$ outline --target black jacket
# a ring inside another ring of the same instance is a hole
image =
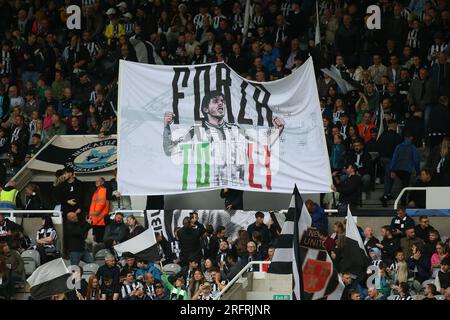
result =
[[[403,219],[401,219],[397,216],[396,216],[391,220],[390,227],[394,230],[398,230],[402,232],[402,235],[398,237],[400,237],[404,236],[404,230],[408,227],[412,226],[414,227],[415,226],[415,222],[414,221],[410,216],[406,215]]]
[[[400,242],[398,238],[392,238],[390,239],[386,238],[381,241],[381,245],[384,247],[381,250],[383,263],[384,261],[386,265],[390,265],[394,260],[396,252],[401,249],[400,246]]]
[[[12,221],[5,217],[3,225],[0,225],[0,227],[6,226],[5,227],[5,228],[7,232],[10,231],[12,232],[23,231],[23,228],[18,224]]]
[[[83,110],[87,110],[84,108],[87,107],[88,102],[90,98],[90,95],[93,89],[92,83],[88,82],[84,84],[83,84],[79,82],[73,87],[74,91],[73,96],[75,100],[80,102],[83,109]]]
[[[248,69],[248,63],[246,59],[241,55],[237,56],[233,54],[229,57],[227,64],[235,71],[240,74],[241,74],[247,71]]]
[[[356,54],[359,50],[360,34],[358,28],[352,25],[348,29],[343,25],[341,25],[336,32],[335,37],[335,41],[336,47],[339,53],[343,55],[349,55]]]
[[[126,237],[127,240],[131,239],[145,231],[145,229],[142,225],[138,225],[131,231],[129,231]]]
[[[26,196],[24,210],[42,210],[43,208],[42,202],[40,198],[37,194],[34,193],[34,194],[30,196]]]
[[[129,233],[128,227],[123,223],[119,224],[114,221],[112,221],[106,226],[103,241],[104,242],[106,246],[111,246],[113,241],[120,243],[126,240]]]
[[[399,134],[395,133],[397,132],[393,130],[385,130],[381,135],[379,139],[377,140],[378,150],[381,158],[387,158],[392,159],[393,154],[395,150],[396,146],[402,142],[402,139]]]
[[[166,260],[166,262],[170,263],[177,258],[176,257],[171,250],[171,246],[170,244],[164,236],[162,236],[162,238],[160,242],[158,244],[161,248],[163,253]]]
[[[84,190],[83,185],[80,180],[76,179],[71,183],[66,181],[62,183],[59,187],[59,193],[61,204],[63,213],[66,214],[72,211],[76,211],[78,208],[83,209],[84,205]],[[71,206],[66,202],[71,199],[77,200],[75,206]]]
[[[450,109],[447,107],[439,104],[432,109],[430,116],[430,122],[428,128],[428,133],[433,133],[450,134],[450,125],[449,127],[450,119]],[[449,90],[448,92],[450,92],[450,88]]]
[[[85,250],[85,239],[89,230],[92,226],[90,224],[84,221],[73,222],[67,221],[65,231],[65,238],[67,251],[72,252],[81,252]]]
[[[361,154],[359,163],[357,163],[357,157],[356,153],[354,151],[350,152],[346,158],[346,159],[345,163],[350,164],[348,163],[355,164],[358,169],[358,171],[361,175],[362,176],[368,174],[370,174],[371,170],[371,166],[372,162],[371,157],[367,152],[363,151],[363,153]]]
[[[96,275],[101,284],[101,289],[103,293],[105,290],[104,279],[105,277],[109,277],[112,281],[112,290],[115,294],[120,292],[120,268],[116,265],[111,268],[106,265],[106,264],[98,268]]]
[[[241,262],[243,263],[243,267],[251,261],[261,261],[263,260],[260,253],[256,252],[251,256],[247,253],[241,257]],[[254,265],[251,267],[253,272],[257,272],[261,270],[259,270],[259,265]]]
[[[243,210],[243,191],[239,190],[232,189],[228,189],[228,191],[226,194],[222,189],[220,194],[221,198],[225,198],[225,208],[226,208],[230,205],[231,205],[233,210]]]
[[[344,204],[350,204],[354,205],[358,204],[359,200],[359,192],[361,184],[361,177],[358,175],[354,175],[341,182],[336,186],[336,191],[340,192],[340,202]]]
[[[428,227],[424,229],[423,229],[419,224],[415,226],[415,236],[420,238],[425,242],[429,242],[429,234],[430,232],[435,230],[435,228],[429,225]]]
[[[218,238],[214,235],[210,240],[209,244],[209,248],[208,257],[213,260],[215,260],[220,247],[220,242],[224,241],[228,241],[226,237],[221,239]]]
[[[413,137],[413,142],[416,147],[421,147],[422,143],[422,139],[424,138],[425,134],[424,120],[425,119],[414,116],[413,116],[406,120],[405,126],[403,131],[411,133]]]
[[[364,245],[366,249],[368,255],[370,251],[370,249],[375,248],[377,248],[376,244],[380,243],[379,242],[379,240],[377,238],[373,237],[372,238],[367,241],[367,244],[365,240],[364,241]]]
[[[86,297],[87,294],[88,284],[86,280],[82,278],[79,284],[81,288],[76,290],[84,297]],[[68,292],[67,291],[66,296],[67,300],[73,301],[77,301],[79,300],[77,296],[77,294],[75,290],[72,290]]]
[[[180,257],[183,262],[187,263],[189,258],[194,257],[200,257],[201,253],[201,230],[198,228],[194,229],[190,227],[182,227],[178,232],[178,236],[180,248]]]

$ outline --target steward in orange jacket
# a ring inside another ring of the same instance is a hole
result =
[[[104,178],[96,178],[96,186],[97,188],[92,197],[91,203],[89,211],[89,216],[93,230],[94,240],[97,242],[102,242],[106,223],[105,222],[105,216],[107,216],[110,208],[110,204],[106,197],[107,195],[107,190],[104,185],[105,181]]]

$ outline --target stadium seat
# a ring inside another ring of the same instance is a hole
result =
[[[25,275],[27,276],[31,275],[34,271],[40,264],[40,256],[38,251],[36,250],[25,250],[21,255],[22,259],[24,263]]]
[[[175,275],[181,272],[181,267],[179,265],[175,264],[166,264],[163,269],[165,273],[169,274],[170,275]]]
[[[95,263],[91,263],[83,266],[83,274],[82,278],[88,281],[89,277],[96,274],[99,267],[99,265]]]
[[[438,300],[445,300],[445,296],[443,295],[437,295],[434,297]]]
[[[109,254],[111,254],[111,251],[107,249],[100,249],[95,255],[95,263],[99,265],[99,266],[104,265],[104,261],[105,257]]]

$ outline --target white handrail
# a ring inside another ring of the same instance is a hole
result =
[[[144,216],[146,210],[137,210],[125,209],[123,210],[117,209],[113,211],[113,215],[114,215],[118,212],[122,213],[123,214],[139,214],[139,216]]]
[[[39,213],[46,214],[50,213],[52,214],[56,213],[60,215],[61,215],[61,211],[57,210],[22,210],[4,209],[0,209],[0,213],[9,213],[11,218],[12,218],[16,217],[14,215],[15,213],[20,214],[30,214]]]
[[[398,206],[398,202],[399,202],[403,195],[406,191],[418,190],[425,191],[427,190],[427,187],[405,187],[407,188],[403,188],[397,197],[394,203],[394,210],[396,210]]]
[[[259,269],[261,272],[262,268],[262,265],[267,265],[271,264],[271,261],[251,261],[226,285],[224,289],[220,291],[220,293],[213,299],[215,300],[219,300],[222,295],[239,279],[240,279],[245,272],[253,265],[259,265]]]

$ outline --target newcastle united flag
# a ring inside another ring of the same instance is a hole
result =
[[[268,272],[278,274],[293,274],[293,298],[297,300],[317,300],[321,299],[332,300],[340,300],[344,287],[337,272],[334,268],[332,261],[324,247],[319,237],[319,233],[317,229],[311,227],[312,220],[296,187],[295,187],[288,212],[280,235],[275,244],[275,253],[269,268]]]

